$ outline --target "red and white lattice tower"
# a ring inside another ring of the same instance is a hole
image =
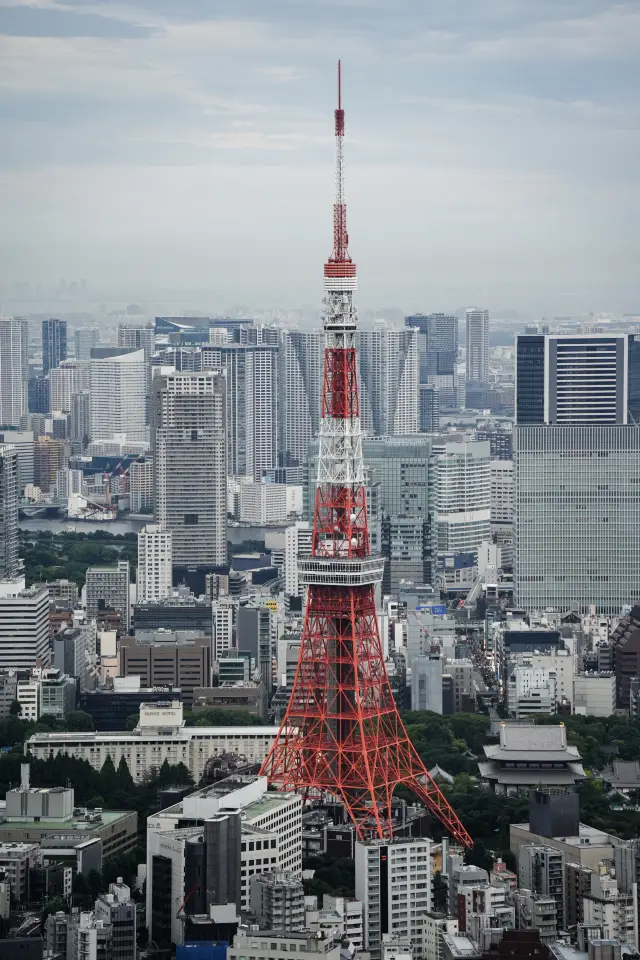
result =
[[[338,67],[338,108],[335,112],[336,160],[336,199],[334,207],[333,253],[324,267],[325,301],[325,359],[312,553],[309,559],[299,561],[300,579],[309,589],[298,665],[289,705],[279,733],[261,771],[276,786],[343,803],[361,838],[392,836],[391,799],[399,784],[407,785],[458,841],[471,847],[472,840],[424,766],[408,736],[396,708],[385,667],[376,614],[375,585],[382,580],[384,560],[370,553],[359,406],[355,341],[357,317],[352,298],[357,285],[356,266],[349,255],[343,173],[344,112],[341,106],[340,63]]]

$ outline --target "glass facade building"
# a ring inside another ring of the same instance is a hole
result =
[[[640,427],[633,425],[612,425],[550,426],[516,426],[514,433],[515,527],[516,540],[514,570],[515,602],[527,610],[543,610],[549,606],[564,610],[575,604],[583,612],[593,603],[601,614],[618,614],[623,605],[635,602],[640,593]]]

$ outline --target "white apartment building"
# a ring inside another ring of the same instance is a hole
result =
[[[311,554],[313,535],[313,525],[307,521],[299,521],[285,529],[285,558],[284,563],[285,593],[290,596],[302,596],[305,590],[300,583],[298,572],[298,558],[308,558]]]
[[[20,719],[31,721],[38,721],[40,712],[40,681],[36,678],[32,678],[28,680],[18,680],[16,694],[16,699],[20,704]]]
[[[28,323],[26,319],[18,318],[0,318],[0,424],[4,426],[19,426],[21,417],[25,416],[28,412]]]
[[[418,341],[418,331],[412,327],[399,330],[387,328],[383,321],[371,329],[360,329],[356,335],[358,359],[360,409],[363,433],[370,436],[386,436],[416,434],[419,426],[418,407],[419,362]]]
[[[129,470],[129,477],[128,488],[131,513],[138,514],[149,513],[153,512],[153,494],[154,486],[153,461],[149,460],[133,462]]]
[[[50,411],[61,411],[72,412],[72,398],[73,394],[91,389],[91,364],[86,361],[62,360],[60,365],[52,368],[47,375],[50,383]]]
[[[128,441],[144,443],[149,439],[146,424],[146,390],[147,378],[144,351],[143,349],[106,358],[92,359],[90,365],[91,402],[90,407],[91,441],[108,441],[116,434],[124,434]]]
[[[0,669],[29,669],[36,665],[38,658],[43,666],[48,665],[50,656],[49,639],[49,594],[45,587],[36,584],[24,590],[24,577],[11,583],[6,580],[2,586],[6,589],[0,597]]]
[[[546,667],[538,667],[522,665],[515,667],[509,677],[507,684],[507,706],[510,714],[517,719],[523,719],[531,715],[555,713],[557,708],[556,682],[554,677]]]
[[[25,753],[30,752],[34,757],[44,759],[61,754],[87,760],[98,771],[109,755],[116,767],[123,756],[134,780],[140,781],[151,768],[159,768],[166,758],[170,764],[184,763],[190,771],[195,781],[199,780],[211,756],[228,753],[245,758],[247,763],[262,763],[274,741],[278,731],[278,727],[184,727],[182,703],[175,702],[169,705],[141,704],[139,725],[134,731],[111,733],[36,733],[25,744]]]
[[[459,928],[458,920],[443,913],[427,912],[422,916],[422,938],[423,942],[422,949],[423,960],[442,960],[442,939],[445,934],[457,936]]]
[[[239,494],[239,520],[244,523],[259,526],[282,524],[287,521],[287,486],[283,484],[259,482],[240,483]]]
[[[416,960],[421,960],[423,947],[422,932],[422,916],[432,908],[431,865],[431,840],[426,837],[408,840],[402,839],[393,841],[377,840],[365,842],[357,841],[355,852],[355,897],[363,903],[364,919],[364,945],[374,960],[381,960],[383,919],[387,932],[395,936],[407,938],[411,942]]]
[[[156,524],[147,524],[138,534],[137,602],[156,601],[170,596],[172,589],[172,534],[160,525]]]
[[[489,310],[472,307],[466,310],[466,381],[472,381],[489,382]]]
[[[213,660],[218,661],[230,650],[234,647],[234,629],[237,604],[230,598],[221,598],[214,602],[212,609],[213,631]]]
[[[523,653],[512,655],[509,661],[517,666],[525,666],[533,668],[542,668],[548,671],[549,675],[555,680],[556,696],[558,702],[565,698],[573,703],[575,668],[575,660],[573,654],[565,649],[560,649],[550,653]]]
[[[321,909],[318,905],[318,898],[314,896],[305,897],[305,911],[304,928],[314,932],[323,931],[326,937],[334,939],[345,936],[359,951],[363,950],[363,904],[357,899],[340,897],[324,894]]]
[[[309,442],[317,435],[320,419],[324,353],[324,331],[313,331],[283,330],[280,349],[280,363],[279,382],[283,394],[280,406],[280,426],[279,449],[286,465],[301,466],[307,462]]]
[[[639,945],[637,883],[633,883],[632,893],[620,893],[616,879],[601,868],[598,872],[594,872],[591,877],[591,888],[589,894],[583,895],[584,925],[589,926],[597,926],[601,928],[602,936],[605,940],[618,940],[634,944],[637,950]]]
[[[490,460],[490,469],[491,500],[490,511],[491,526],[508,526],[514,523],[514,484],[513,461],[509,460]]]
[[[489,441],[457,441],[434,443],[434,451],[437,455],[435,469],[436,495],[436,520],[438,535],[438,550],[440,554],[445,554],[475,551],[482,542],[491,540],[491,499],[490,446]]]
[[[614,673],[589,673],[576,675],[574,681],[574,693],[572,701],[572,707],[574,714],[608,717],[614,714],[616,710],[616,678]]]

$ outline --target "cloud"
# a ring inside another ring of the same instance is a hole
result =
[[[437,277],[443,278],[441,296],[453,295],[456,281],[497,296],[502,285],[533,303],[534,295],[525,282],[526,269],[560,292],[564,270],[577,288],[598,287],[616,300],[615,289],[594,266],[594,258],[610,265],[622,302],[639,286],[631,261],[640,255],[636,223],[639,174],[640,9],[637,3],[591,0],[492,0],[470,5],[467,0],[317,0],[125,0],[0,0],[0,185],[4,185],[0,208],[7,239],[0,241],[0,282],[39,271],[68,273],[61,260],[83,261],[83,275],[92,276],[90,253],[111,284],[135,267],[150,279],[152,258],[163,280],[175,269],[175,282],[207,280],[206,260],[225,262],[224,277],[264,291],[275,275],[272,216],[289,251],[287,274],[315,284],[315,257],[325,257],[325,230],[332,183],[332,112],[335,105],[335,60],[343,57],[347,117],[348,194],[353,242],[362,249],[362,269],[368,288],[398,296],[398,276],[418,294],[421,281],[437,307]],[[251,277],[233,267],[241,252],[220,249],[238,227],[238,244],[250,235]],[[44,236],[55,234],[57,263],[35,251]],[[125,238],[117,242],[108,228],[114,211]],[[179,218],[181,248],[172,261],[170,251]],[[158,251],[140,266],[137,249]]]

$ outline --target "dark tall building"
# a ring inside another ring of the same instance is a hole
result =
[[[250,652],[261,673],[261,677],[269,698],[272,692],[273,676],[270,623],[270,611],[264,607],[239,606],[237,614],[237,635],[238,651]]]
[[[237,812],[222,812],[204,822],[204,837],[206,849],[206,878],[207,906],[235,903],[239,911],[242,902],[241,879],[241,814]]]
[[[632,334],[612,333],[608,334],[527,334],[518,336],[516,346],[516,421],[518,425],[533,424],[582,425],[591,424],[640,424],[640,338]]]
[[[43,414],[45,415],[50,412],[50,380],[45,376],[35,376],[28,379],[28,407],[29,413]]]
[[[457,380],[456,369],[458,353],[458,319],[454,316],[437,313],[427,315],[417,314],[405,317],[405,326],[418,329],[419,371],[419,385],[432,385],[438,389],[439,407],[444,410],[457,410]]]
[[[43,374],[46,375],[53,368],[59,366],[60,362],[67,359],[67,321],[56,318],[51,318],[42,321]]]
[[[458,355],[458,317],[437,313],[427,315],[417,314],[405,317],[405,326],[419,329],[420,383],[427,383],[430,376],[450,375],[454,374]]]
[[[629,712],[631,705],[631,697],[635,690],[634,679],[640,677],[640,604],[636,604],[628,615],[622,618],[610,638],[610,642],[613,648],[613,658],[616,677],[616,699],[618,708]]]
[[[439,433],[440,425],[439,394],[438,388],[430,384],[419,384],[419,432],[424,433]]]

